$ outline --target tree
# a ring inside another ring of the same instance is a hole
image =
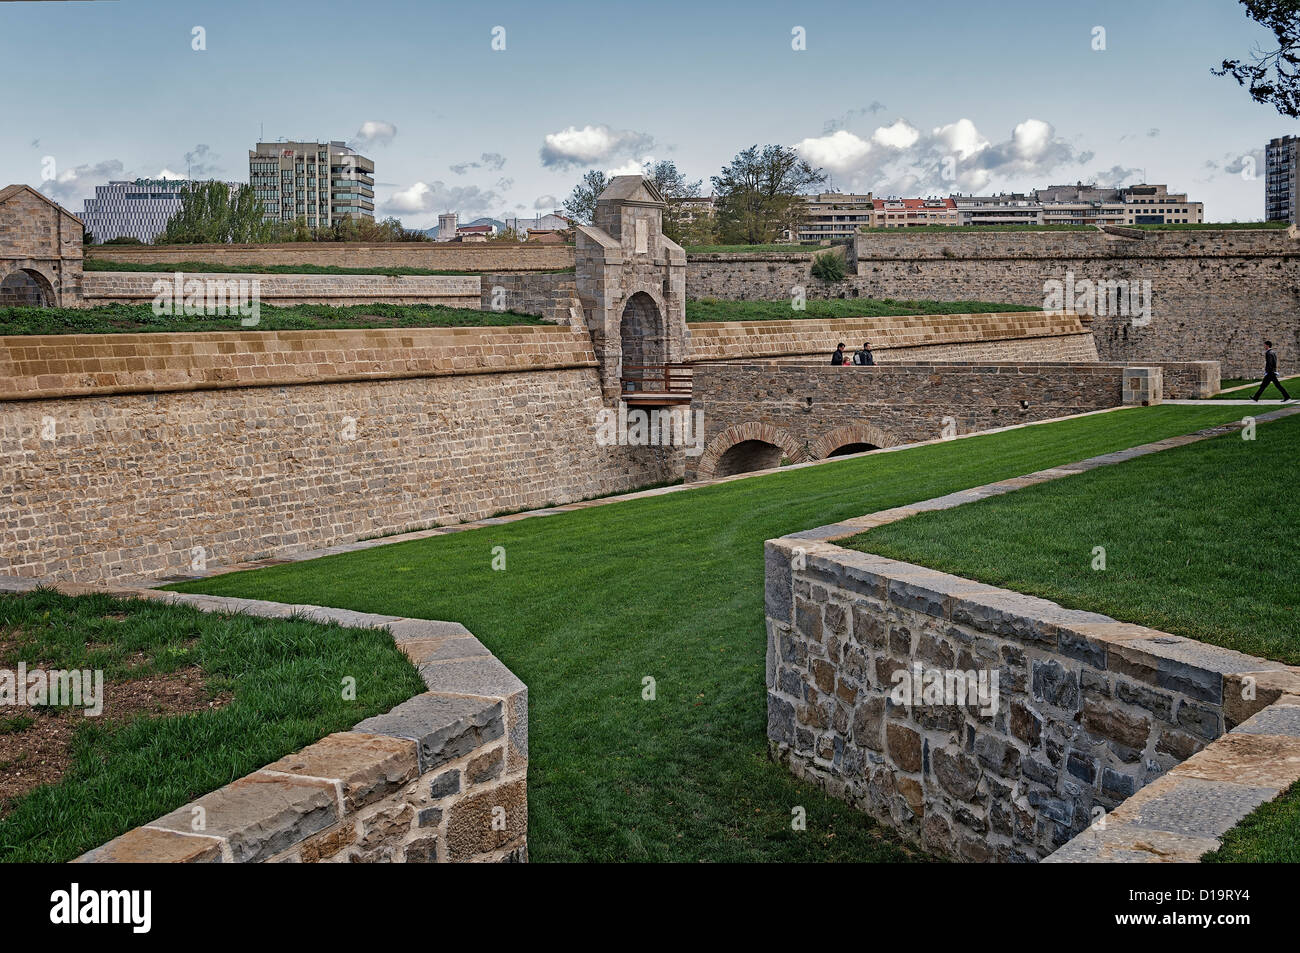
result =
[[[654,163],[646,163],[643,174],[654,183],[667,202],[667,207],[663,213],[662,228],[664,233],[671,241],[682,244],[684,237],[680,199],[699,197],[702,180],[688,182],[672,160],[662,160]]]
[[[275,240],[280,230],[277,223],[263,221],[263,205],[250,187],[241,185],[232,187],[220,181],[188,182],[181,188],[181,207],[172,217],[156,240],[157,244],[260,242]]]
[[[591,170],[586,173],[565,202],[563,206],[568,217],[581,224],[592,225],[596,200],[609,184],[609,179],[602,170]]]
[[[1273,32],[1278,48],[1269,52],[1255,48],[1248,63],[1237,59],[1223,60],[1221,68],[1210,70],[1216,76],[1230,76],[1242,86],[1248,86],[1250,95],[1256,102],[1273,106],[1280,114],[1293,118],[1300,117],[1300,0],[1240,0],[1250,18]]]
[[[815,169],[793,149],[782,145],[767,145],[760,151],[756,144],[739,153],[718,175],[711,177],[717,212],[717,228],[721,242],[732,244],[765,244],[779,240],[782,230],[794,226],[801,216],[804,190],[827,180],[822,169]]]

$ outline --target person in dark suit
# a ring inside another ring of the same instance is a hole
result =
[[[1258,389],[1252,398],[1252,401],[1258,401],[1270,383],[1274,384],[1282,395],[1284,401],[1291,401],[1290,397],[1280,380],[1277,373],[1277,357],[1271,341],[1265,341],[1266,348],[1265,355],[1265,372],[1264,377]]]
[[[831,364],[835,366],[841,366],[845,364],[845,356],[844,352],[845,344],[841,341],[832,355]]]
[[[874,356],[871,350],[869,342],[864,342],[861,350],[857,352],[853,355],[853,364],[859,366],[873,366],[875,363]]]

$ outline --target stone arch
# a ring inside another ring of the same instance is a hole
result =
[[[42,269],[31,264],[25,265],[17,264],[0,270],[0,306],[5,306],[11,303],[4,292],[11,292],[15,297],[26,293],[34,284],[36,294],[40,297],[39,306],[54,307],[59,304],[57,277],[50,275]],[[13,280],[20,275],[19,280]]]
[[[662,300],[648,289],[638,288],[626,296],[620,309],[620,366],[664,363],[666,329],[665,310]]]
[[[808,460],[819,460],[828,458],[841,448],[853,445],[868,445],[863,449],[870,449],[897,446],[900,441],[871,424],[863,423],[855,423],[838,427],[820,437],[809,446],[807,456]]]
[[[694,477],[700,480],[769,468],[761,465],[750,466],[745,469],[735,469],[730,465],[737,462],[734,458],[724,462],[728,453],[745,444],[763,444],[773,449],[765,459],[760,453],[756,453],[749,459],[778,466],[783,458],[796,462],[804,462],[809,458],[797,440],[787,432],[768,424],[757,422],[749,422],[744,424],[730,426],[712,439],[701,453]]]

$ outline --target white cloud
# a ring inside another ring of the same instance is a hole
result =
[[[533,209],[549,211],[560,207],[560,202],[554,195],[548,194],[538,196],[533,205]]]
[[[40,188],[41,192],[66,207],[76,204],[79,212],[80,200],[93,196],[95,186],[107,184],[110,180],[120,180],[126,178],[124,165],[119,159],[103,160],[93,165],[85,164],[56,172],[54,179],[43,182]]]
[[[642,152],[653,145],[653,138],[647,134],[629,130],[615,130],[606,125],[586,125],[580,129],[574,126],[546,135],[540,153],[542,164],[549,167],[594,166],[605,164],[617,158]]]
[[[902,119],[898,119],[891,125],[878,127],[873,134],[872,140],[874,144],[889,148],[902,149],[911,148],[920,137],[920,132]]]
[[[955,154],[958,159],[964,160],[988,147],[990,143],[979,132],[971,120],[963,118],[954,123],[939,127],[933,130],[933,137],[951,153]]]
[[[385,212],[414,214],[456,211],[465,219],[488,214],[499,209],[503,199],[496,191],[480,189],[476,186],[449,186],[440,181],[429,182],[418,181],[407,187],[395,191],[384,204]]]
[[[188,177],[181,173],[174,172],[168,168],[164,167],[153,177],[162,180],[184,180]]]
[[[807,138],[795,144],[793,148],[814,167],[823,167],[837,173],[847,172],[860,165],[872,150],[871,143],[863,140],[854,133],[841,129],[830,134],[815,138]]]
[[[391,144],[397,133],[397,129],[393,123],[381,120],[368,120],[363,122],[349,144],[354,148],[365,146],[386,145]]]

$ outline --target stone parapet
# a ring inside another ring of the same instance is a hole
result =
[[[137,589],[60,584],[66,595],[101,593],[192,606],[201,610],[385,629],[418,670],[428,689],[384,714],[360,721],[351,731],[335,733],[80,856],[80,863],[169,862],[386,862],[523,861],[527,859],[528,716],[526,687],[465,628],[456,623],[378,615],[321,607]],[[0,576],[0,592],[22,592],[34,587],[31,580]]]

